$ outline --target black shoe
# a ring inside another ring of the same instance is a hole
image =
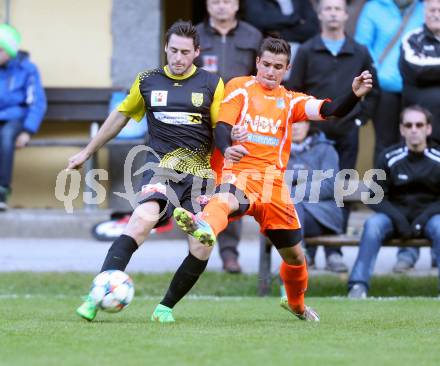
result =
[[[0,186],[0,211],[5,211],[8,209],[7,202],[6,204],[7,199],[8,189],[4,187]]]

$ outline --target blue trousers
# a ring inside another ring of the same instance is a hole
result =
[[[15,144],[16,138],[23,129],[23,121],[19,120],[11,120],[7,121],[0,121],[0,186],[7,188],[9,188],[11,183],[13,166],[14,155],[15,151]]]
[[[391,219],[386,214],[380,213],[376,213],[365,222],[364,229],[361,239],[358,255],[351,273],[348,284],[350,289],[355,283],[360,283],[369,288],[370,281],[374,268],[378,252],[383,242],[387,239],[391,238],[395,234],[393,225]],[[424,236],[431,241],[433,251],[435,255],[438,267],[440,264],[440,214],[431,217],[424,227]]]

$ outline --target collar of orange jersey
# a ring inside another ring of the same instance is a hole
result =
[[[163,68],[166,75],[168,77],[175,80],[183,80],[188,78],[192,76],[196,72],[197,68],[195,65],[192,65],[191,70],[187,73],[183,75],[175,75],[170,72],[168,67],[167,65]]]

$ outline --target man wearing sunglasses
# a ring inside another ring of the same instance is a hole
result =
[[[405,142],[393,146],[387,149],[379,156],[377,169],[383,169],[386,175],[384,180],[375,180],[384,190],[384,198],[380,203],[370,206],[377,212],[365,222],[357,258],[351,273],[348,284],[350,298],[366,298],[377,255],[383,241],[395,237],[405,240],[410,238],[425,237],[431,241],[438,267],[440,263],[440,149],[436,146],[431,146],[427,138],[432,133],[431,113],[417,104],[406,108],[401,112],[400,133]]]

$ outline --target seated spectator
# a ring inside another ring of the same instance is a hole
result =
[[[304,238],[330,234],[342,234],[343,220],[342,208],[337,207],[334,196],[334,178],[339,170],[338,155],[331,142],[325,138],[324,133],[310,127],[310,122],[300,122],[294,124],[292,130],[292,141],[290,158],[287,168],[289,172],[287,179],[292,179],[292,186],[291,194],[303,231]],[[326,269],[335,272],[347,272],[349,268],[343,263],[341,249],[325,247]],[[305,240],[306,254],[309,269],[315,266],[315,256],[317,247],[308,247]],[[314,175],[318,171],[326,171],[333,170],[333,178],[323,179],[318,187],[311,178],[318,178]],[[315,194],[318,202],[311,202]],[[308,178],[303,178],[306,173]]]
[[[255,61],[262,39],[262,33],[252,25],[236,18],[239,7],[239,0],[206,0],[206,6],[209,17],[205,22],[195,26],[200,36],[200,55],[195,61],[196,65],[219,75],[225,83],[235,77],[253,74],[255,67]],[[238,247],[242,230],[242,219],[230,223],[226,229],[218,237],[218,246],[224,270],[229,273],[241,273],[241,267],[238,261],[239,254]]]
[[[405,142],[395,145],[385,150],[379,157],[377,168],[385,170],[386,180],[375,180],[382,188],[385,196],[381,202],[371,206],[377,212],[365,222],[364,229],[361,239],[358,255],[351,273],[348,284],[350,298],[366,298],[377,255],[383,241],[396,236],[402,240],[424,236],[431,240],[438,266],[440,259],[440,150],[429,145],[428,138],[432,130],[430,112],[418,105],[406,107],[401,113],[400,132]]]
[[[405,35],[402,41],[400,60],[400,70],[403,80],[403,89],[402,94],[403,106],[418,104],[433,113],[431,140],[438,144],[440,143],[440,105],[439,101],[440,89],[440,0],[425,0],[424,26]],[[398,254],[398,260],[393,270],[398,273],[403,273],[413,268],[419,256],[419,249],[414,247],[408,248],[400,248]],[[433,255],[432,263],[435,267],[435,255]]]
[[[17,30],[6,24],[0,24],[0,31],[0,212],[7,209],[7,198],[11,191],[12,170],[15,148],[25,147],[34,133],[38,130],[46,109],[46,99],[37,68],[30,60],[27,53],[19,52],[18,48],[21,41],[21,37]]]
[[[424,26],[406,34],[402,41],[400,60],[400,69],[403,80],[403,88],[402,97],[404,106],[417,104],[429,110],[433,114],[432,131],[431,138],[440,144],[440,105],[439,101],[440,89],[440,0],[425,0]]]

